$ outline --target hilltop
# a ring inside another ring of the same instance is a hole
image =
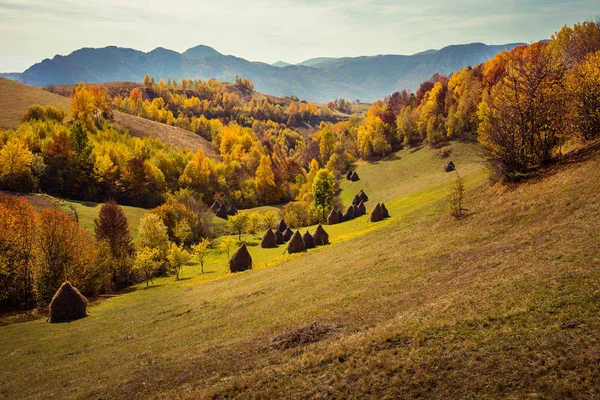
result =
[[[31,105],[38,104],[45,106],[52,105],[68,111],[70,109],[71,99],[67,97],[71,94],[74,87],[63,88],[63,90],[55,89],[61,95],[5,79],[0,77],[0,128],[16,129],[26,111]],[[181,149],[188,149],[195,152],[201,147],[209,157],[217,157],[216,152],[212,144],[200,136],[179,128],[159,123],[138,117],[115,111],[114,116],[114,121],[121,129],[128,130],[132,135],[140,137],[153,137],[158,138],[167,143]],[[126,83],[118,87],[127,87]]]
[[[90,317],[67,324],[45,324],[42,319],[1,327],[0,361],[6,368],[0,391],[7,396],[107,397],[118,398],[165,396],[182,398],[270,396],[285,393],[291,397],[464,397],[475,392],[485,398],[524,397],[534,392],[539,397],[595,397],[600,380],[595,353],[600,353],[598,299],[600,263],[597,242],[600,197],[594,183],[600,181],[600,155],[597,143],[524,185],[499,191],[488,186],[474,146],[457,145],[453,149],[458,167],[467,182],[469,216],[457,222],[446,214],[444,197],[454,177],[440,173],[434,150],[402,151],[381,162],[356,168],[364,180],[345,184],[344,191],[354,192],[379,175],[388,175],[386,188],[370,191],[371,202],[395,198],[390,204],[391,221],[374,225],[357,219],[350,224],[365,224],[369,229],[356,235],[357,225],[331,227],[333,245],[225,279],[215,279],[199,285],[197,280],[156,279],[156,287],[136,290],[92,305]],[[184,276],[199,276],[197,266],[191,266]],[[222,264],[212,258],[210,270]]]
[[[207,46],[197,46],[182,53],[160,48],[147,52],[113,46],[102,48],[85,48],[77,50],[66,56],[59,55],[34,64],[17,77],[22,82],[40,87],[52,85],[122,81],[142,81],[146,73],[158,79],[214,79],[233,82],[238,75],[254,81],[258,91],[280,96],[295,95],[306,100],[326,103],[336,98],[357,99],[367,102],[375,101],[394,91],[405,89],[414,90],[434,73],[449,74],[467,66],[473,66],[492,58],[500,52],[516,47],[519,43],[500,45],[486,45],[481,42],[446,47],[442,49],[409,55],[386,55],[340,58],[323,57],[307,60],[297,65],[269,64],[249,61],[232,55],[224,55]]]

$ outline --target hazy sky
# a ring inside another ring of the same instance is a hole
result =
[[[219,0],[215,1],[193,0],[126,0],[120,1],[98,0],[0,0],[0,71],[22,71],[34,63],[58,54],[65,55],[81,47],[100,47],[114,45],[148,51],[160,46],[181,52],[200,43],[210,46],[225,54],[231,54],[254,61],[274,62],[280,60],[295,63],[312,57],[327,56],[333,57],[384,54],[410,54],[432,48],[436,49],[452,44],[479,42],[498,44],[513,42],[530,42],[548,38],[564,25],[592,18],[600,14],[599,0],[530,0],[526,1],[478,0],[423,0],[419,1],[389,0]]]

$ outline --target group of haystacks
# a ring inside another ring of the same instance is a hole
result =
[[[227,220],[228,216],[232,216],[237,215],[238,211],[238,209],[234,206],[236,205],[230,205],[228,209],[225,205],[226,204],[220,204],[216,199],[210,208],[213,213],[218,217]]]
[[[334,207],[328,216],[327,221],[328,225],[332,225],[340,223],[351,220],[358,217],[366,214],[366,208],[365,204],[369,199],[365,192],[361,189],[359,193],[356,194],[353,200],[352,205],[349,206],[345,214],[335,208]]]
[[[307,249],[314,248],[318,245],[325,245],[329,243],[329,236],[320,223],[312,235],[308,231],[302,236],[299,231],[293,232],[282,219],[279,224],[278,229],[274,232],[269,228],[264,235],[260,245],[264,248],[275,248],[284,243],[289,243],[286,249],[290,255],[291,254],[303,251]]]
[[[346,179],[351,181],[354,182],[361,180],[356,172],[356,171],[349,170],[346,176]]]
[[[372,222],[378,222],[390,217],[389,213],[384,203],[377,203],[377,204],[371,213],[370,220]]]

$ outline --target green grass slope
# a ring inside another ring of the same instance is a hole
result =
[[[67,324],[49,324],[39,320],[0,327],[0,362],[4,371],[0,386],[0,396],[11,398],[228,398],[232,397],[341,398],[473,398],[592,398],[600,396],[600,339],[600,192],[600,153],[597,148],[576,162],[548,172],[547,177],[501,191],[488,187],[480,168],[462,172],[468,183],[469,217],[455,222],[444,209],[444,190],[436,188],[441,179],[427,178],[432,185],[409,190],[410,185],[399,178],[380,189],[370,188],[372,201],[388,192],[395,182],[405,185],[402,195],[389,203],[393,219],[361,234],[350,234],[361,225],[360,219],[348,224],[345,234],[333,234],[334,244],[269,268],[195,285],[190,280],[157,279],[155,287],[139,289],[93,305],[87,318]],[[324,327],[300,338],[314,343],[294,346],[299,340],[273,341],[277,336],[316,322]],[[420,153],[405,153],[390,161],[400,166]],[[369,176],[366,165],[358,169],[360,176]]]
[[[18,126],[22,117],[30,106],[34,104],[38,104],[44,106],[52,105],[63,109],[68,112],[70,108],[70,99],[39,89],[9,80],[4,78],[0,78],[0,128],[11,129],[16,129]]]

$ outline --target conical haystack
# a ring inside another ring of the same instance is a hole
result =
[[[270,229],[268,229],[264,235],[261,242],[261,247],[264,248],[276,248],[277,246],[277,237],[275,233]]]
[[[351,180],[353,172],[352,170],[349,170],[346,176],[347,181],[348,180]]]
[[[306,249],[315,248],[315,241],[313,236],[307,231],[302,237]]]
[[[455,166],[453,162],[451,161],[449,161],[445,166],[444,168],[445,172],[451,172],[455,170]]]
[[[383,211],[380,204],[378,202],[371,214],[370,219],[371,222],[378,222],[382,220],[383,220]]]
[[[359,205],[353,205],[353,209],[354,217],[356,218],[362,215],[358,206]]]
[[[328,225],[334,225],[340,222],[339,221],[337,210],[333,209],[332,210],[328,216],[327,221]]]
[[[316,229],[313,233],[312,236],[313,236],[315,241],[315,245],[324,245],[329,244],[329,236],[327,232],[324,229],[321,224],[319,224]]]
[[[341,210],[339,210],[337,211],[338,217],[338,223],[341,223],[345,221],[344,215],[343,214]]]
[[[288,243],[287,250],[289,254],[298,253],[306,250],[305,245],[302,237],[299,231],[296,231],[292,236],[289,241]]]
[[[220,203],[218,201],[214,201],[210,208],[212,212],[216,214],[220,207]]]
[[[358,207],[360,212],[360,215],[365,215],[366,213],[366,207],[364,203],[364,201],[361,201]]]
[[[284,234],[280,231],[276,230],[278,231],[275,231],[276,241],[277,245],[280,245],[285,244]]]
[[[360,180],[360,179],[357,173],[355,172],[357,171],[354,171],[351,177],[351,181],[355,182]]]
[[[283,233],[284,232],[288,229],[287,225],[283,219],[281,219],[279,224],[278,226],[278,230]]]
[[[230,216],[234,216],[237,215],[238,211],[235,205],[231,205],[227,210],[227,214]]]
[[[358,194],[353,198],[352,205],[358,205],[360,203],[361,199],[359,195]]]
[[[344,220],[347,221],[354,219],[354,210],[353,206],[349,206],[345,214],[344,215]]]
[[[216,213],[216,216],[223,219],[228,219],[227,209],[224,204],[221,204],[219,208]]]
[[[389,218],[390,216],[388,211],[384,203],[381,203],[382,212],[383,214],[383,218]]]
[[[360,197],[363,202],[367,202],[369,199],[365,192],[362,189],[359,193],[359,195]]]
[[[244,242],[238,249],[231,257],[229,261],[229,268],[232,273],[244,271],[252,268],[252,259],[246,247]]]
[[[292,237],[294,232],[288,227],[283,233],[285,242],[288,242],[291,238]]]
[[[86,297],[83,295],[66,280],[57,291],[53,297],[49,307],[50,311],[50,322],[54,323],[71,321],[83,318],[87,316],[86,309],[88,301]]]

